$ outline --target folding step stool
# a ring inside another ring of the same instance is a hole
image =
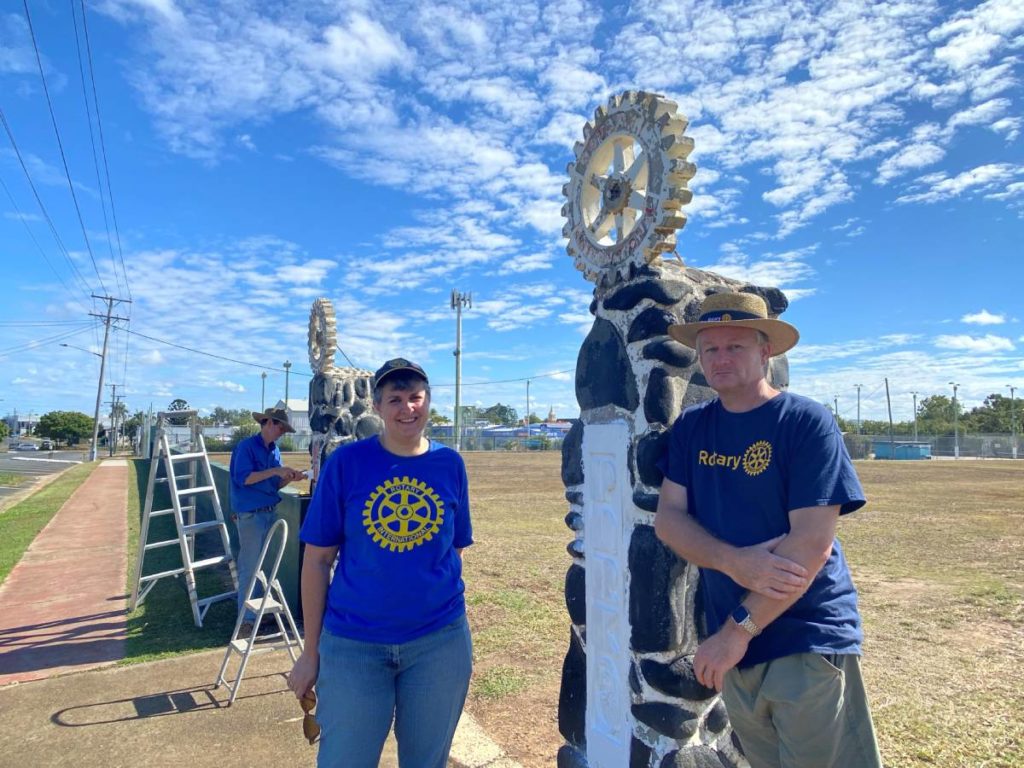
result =
[[[239,611],[235,626],[227,647],[214,688],[226,683],[231,692],[228,707],[233,703],[239,691],[250,654],[287,649],[293,663],[297,660],[296,647],[302,652],[303,644],[277,577],[287,541],[287,522],[279,518],[272,526],[263,545],[254,573],[246,587],[244,604]],[[261,636],[262,643],[257,645],[256,641],[262,619],[267,614],[273,616],[279,630],[275,633]],[[269,576],[263,574],[263,562],[276,536],[280,540]],[[225,675],[232,653],[240,654],[241,658],[236,677],[233,683],[228,682]],[[248,637],[238,637],[247,610],[256,613],[252,629]],[[253,597],[257,580],[263,586],[263,596],[257,598]]]
[[[159,412],[156,432],[157,454],[152,457],[139,539],[134,582],[129,611],[134,611],[160,579],[184,574],[195,625],[200,628],[209,606],[218,601],[237,598],[238,577],[229,537],[202,434],[197,422],[197,411]],[[233,589],[200,599],[197,592],[196,571],[222,565],[228,566]],[[146,552],[175,545],[180,548],[181,566],[143,576]],[[191,422],[191,439],[184,453],[172,453],[167,429],[170,416],[187,417]],[[173,514],[177,537],[148,543],[151,518]],[[200,560],[195,559],[196,536],[205,532],[219,533],[222,554]],[[153,511],[155,488],[160,483],[167,483],[172,507]],[[209,495],[213,515],[212,519],[197,523],[197,509],[200,496]],[[188,473],[176,475],[174,466],[188,463]],[[157,471],[162,462],[166,476],[158,479]],[[178,485],[180,480],[188,480],[185,488]],[[201,472],[203,485],[196,485]]]

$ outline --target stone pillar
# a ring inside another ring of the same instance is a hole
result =
[[[384,425],[372,407],[373,373],[367,370],[334,366],[334,354],[336,346],[336,321],[333,306],[327,298],[320,298],[312,303],[308,339],[310,364],[314,375],[309,386],[308,412],[312,435],[310,449],[312,475],[311,492],[318,478],[320,468],[330,453],[339,445],[381,432]]]
[[[576,392],[582,416],[564,441],[562,471],[569,508],[566,523],[575,535],[567,550],[573,559],[566,576],[566,602],[572,624],[563,670],[558,725],[567,742],[558,755],[558,768],[658,768],[676,766],[716,768],[745,766],[718,695],[695,680],[691,660],[703,631],[697,569],[676,556],[656,538],[652,525],[662,476],[656,464],[665,450],[668,430],[685,406],[712,396],[692,351],[667,336],[668,325],[694,318],[706,294],[722,290],[746,290],[763,296],[774,316],[788,305],[780,291],[752,286],[669,262],[643,267],[628,281],[598,287],[592,309],[596,319],[577,359]],[[774,386],[787,386],[785,362],[772,367]]]

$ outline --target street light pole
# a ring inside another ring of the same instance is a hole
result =
[[[267,376],[267,374],[264,370],[261,374],[261,412],[265,412],[265,383]]]
[[[953,399],[952,403],[953,407],[954,423],[954,458],[958,459],[960,454],[958,430],[958,412],[957,391],[959,386],[957,383],[950,381],[949,383],[953,388]]]
[[[1014,396],[1016,387],[1009,385],[1005,385],[1009,388],[1011,395],[1011,407],[1010,405],[1011,417],[1012,443],[1012,459],[1018,459],[1018,449],[1015,410],[1015,401]]]
[[[286,377],[285,384],[285,409],[287,410],[288,406],[289,390],[289,376],[291,364],[290,361],[286,360],[283,365],[285,370]]]
[[[454,447],[457,452],[461,449],[461,437],[462,423],[461,402],[461,316],[463,307],[471,308],[471,293],[464,294],[452,289],[449,306],[456,312],[457,325],[456,330],[456,347],[454,351],[455,361],[455,396]]]
[[[857,433],[860,434],[862,430],[861,429],[861,413],[860,404],[861,384],[857,384],[855,385],[857,392]]]
[[[839,417],[838,408],[838,396],[836,393],[834,396],[834,408],[835,418],[838,424]]]
[[[530,409],[530,381],[531,380],[527,379],[526,396],[526,404],[527,410],[526,415],[527,437],[529,439],[531,432]]]
[[[918,440],[918,420],[917,397],[918,392],[915,391],[911,392],[913,398],[913,408],[914,430],[914,441],[917,442]]]

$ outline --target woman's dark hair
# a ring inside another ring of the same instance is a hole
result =
[[[390,374],[379,385],[374,388],[372,396],[374,405],[380,406],[383,392],[383,386],[388,384],[392,385],[395,390],[401,391],[405,391],[421,384],[425,384],[425,391],[429,400],[431,393],[430,386],[426,379],[413,371],[403,370]]]

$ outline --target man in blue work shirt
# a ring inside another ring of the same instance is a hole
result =
[[[259,556],[267,535],[275,520],[274,508],[280,501],[279,490],[289,483],[305,478],[301,471],[283,466],[277,442],[284,434],[295,432],[284,409],[271,408],[261,413],[253,412],[252,416],[261,426],[260,432],[241,441],[233,451],[230,464],[231,487],[230,494],[234,520],[237,528],[239,549],[237,562],[239,582],[238,606],[241,611],[249,582],[253,576]],[[247,612],[239,636],[251,635],[255,616],[252,612]],[[258,584],[253,596],[263,595]]]

